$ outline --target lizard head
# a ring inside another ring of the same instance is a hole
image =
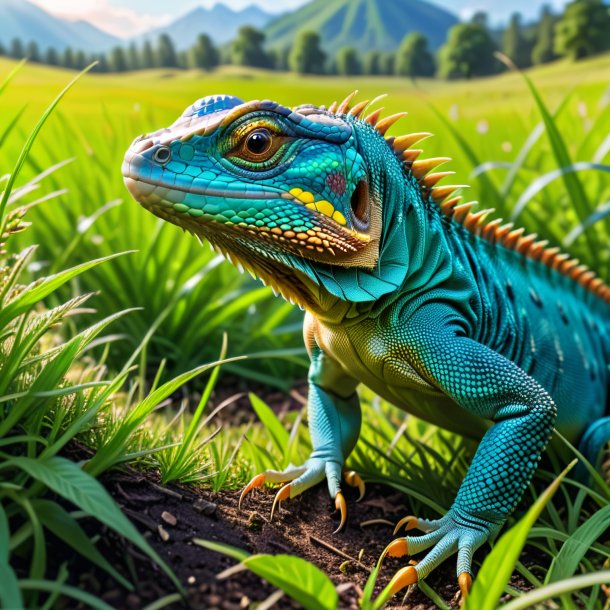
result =
[[[385,273],[381,284],[372,280],[380,275],[380,247],[383,243],[382,190],[388,191],[390,173],[403,175],[399,160],[373,125],[345,112],[332,112],[323,107],[303,106],[293,109],[268,101],[243,102],[232,96],[208,96],[189,106],[172,126],[135,139],[126,154],[122,168],[126,186],[137,201],[154,214],[206,240],[237,265],[242,266],[298,303],[307,306],[314,292],[318,301],[324,293],[348,301],[371,301],[390,290]]]

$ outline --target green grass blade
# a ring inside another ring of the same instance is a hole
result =
[[[544,122],[550,144],[557,166],[561,168],[569,167],[573,164],[569,154],[568,149],[555,120],[549,111],[532,80],[526,75],[521,73],[533,97]],[[593,210],[590,204],[585,190],[577,174],[573,172],[565,172],[562,177],[573,208],[580,221],[584,222]],[[596,241],[592,235],[586,234],[588,247],[595,251]]]
[[[29,591],[40,591],[52,593],[60,592],[63,595],[82,602],[86,607],[95,610],[116,610],[99,598],[80,589],[69,585],[60,585],[56,582],[52,582],[43,580],[31,579],[24,579],[19,581],[19,585],[22,590]]]
[[[559,597],[564,594],[594,586],[610,583],[610,570],[606,570],[577,576],[554,583],[528,592],[504,605],[501,606],[501,610],[526,610],[534,607],[538,604]]]
[[[318,567],[297,556],[279,554],[281,555],[253,555],[243,560],[243,564],[254,573],[281,590],[307,610],[335,610],[338,606],[338,595],[333,583]]]
[[[9,562],[10,534],[8,522],[3,505],[0,502],[0,606],[4,608],[23,608],[23,601],[16,576]]]
[[[28,59],[24,58],[19,61],[5,78],[3,82],[0,85],[0,96],[3,93],[10,83],[26,63]]]
[[[134,591],[132,584],[127,580],[105,559],[74,518],[63,508],[55,502],[48,500],[40,499],[31,501],[38,516],[43,525],[58,538],[70,546],[81,555],[104,570],[129,591]]]
[[[526,541],[528,533],[558,488],[562,480],[577,462],[575,459],[551,484],[539,497],[523,518],[498,540],[484,562],[475,580],[470,594],[465,603],[464,610],[495,610],[509,580],[522,549]]]
[[[254,394],[249,392],[249,399],[257,415],[264,427],[269,433],[275,448],[282,457],[286,455],[289,438],[289,433],[284,427],[279,419],[268,405]]]
[[[52,102],[41,116],[33,130],[28,137],[23,147],[7,183],[4,192],[0,201],[0,234],[4,232],[5,212],[6,206],[14,184],[40,131],[55,108],[60,101],[70,89],[80,78],[94,67],[98,62],[94,62],[74,77]],[[9,82],[21,65],[20,63],[7,79]],[[6,80],[0,88],[0,95],[7,84]]]
[[[610,522],[610,504],[600,509],[580,526],[574,532],[562,546],[558,554],[554,559],[547,577],[547,582],[556,582],[574,575],[580,562],[596,540],[606,531]]]
[[[37,460],[25,457],[13,457],[8,463],[26,472],[33,478],[42,482],[52,490],[130,541],[158,564],[170,578],[180,592],[181,586],[176,576],[122,512],[102,485],[94,478],[85,472],[76,464],[64,458],[58,457],[53,457],[46,460]]]
[[[226,555],[234,559],[239,562],[241,562],[250,557],[250,553],[241,549],[222,543],[213,541],[195,538],[193,542],[198,545],[212,551]]]
[[[43,280],[39,283],[26,289],[6,306],[0,309],[0,328],[6,327],[8,323],[16,317],[29,310],[60,287],[73,278],[86,271],[103,263],[128,253],[129,252],[122,252],[97,259],[76,266],[48,277]]]

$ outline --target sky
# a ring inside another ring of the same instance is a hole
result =
[[[165,25],[198,5],[212,7],[218,0],[136,0],[30,0],[52,14],[73,20],[84,19],[108,32],[121,37],[130,37],[154,27]],[[491,23],[502,23],[513,11],[520,11],[527,18],[536,17],[544,3],[548,4],[559,11],[568,0],[513,0],[509,2],[498,2],[498,0],[430,0],[466,19],[479,9],[488,12]],[[295,8],[309,0],[222,0],[234,9],[241,9],[249,5],[255,4],[270,12],[279,13]]]

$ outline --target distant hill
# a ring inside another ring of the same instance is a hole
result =
[[[60,19],[49,14],[42,9],[26,0],[0,0],[0,42],[7,48],[15,37],[26,43],[36,41],[41,51],[51,46],[62,51],[68,46],[72,48],[89,52],[97,52],[106,51],[123,41],[106,33],[89,23],[84,21],[71,22]]]
[[[361,53],[372,50],[389,51],[395,50],[405,35],[412,31],[419,31],[425,35],[434,49],[441,46],[446,38],[447,30],[458,22],[458,18],[444,9],[423,0],[314,0],[299,9],[274,20],[264,29],[269,47],[290,47],[299,31],[304,30],[317,31],[321,36],[323,46],[329,53],[336,53],[341,47],[350,46],[356,48]]]
[[[198,34],[203,33],[208,34],[216,44],[223,44],[233,39],[242,25],[251,25],[261,30],[275,16],[254,5],[235,11],[223,4],[218,3],[209,9],[200,6],[165,26],[148,32],[139,39],[143,40],[147,39],[153,41],[162,33],[167,33],[172,39],[177,48],[181,50],[187,49],[194,44]]]

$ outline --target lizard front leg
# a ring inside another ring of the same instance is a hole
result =
[[[434,568],[453,553],[458,552],[457,570],[460,587],[464,593],[470,587],[472,555],[479,546],[496,535],[522,496],[536,468],[542,453],[550,437],[556,416],[556,408],[549,394],[534,380],[515,364],[489,348],[463,335],[463,329],[448,327],[440,329],[424,325],[425,321],[443,319],[439,316],[429,317],[422,311],[418,323],[410,323],[401,353],[419,372],[422,377],[445,393],[466,411],[494,422],[483,438],[452,506],[444,517],[434,521],[410,520],[408,530],[415,526],[427,533],[422,536],[408,536],[393,541],[385,551],[395,556],[416,554],[430,548],[430,552],[414,567],[409,566],[399,571],[391,581],[393,592],[426,577]]]
[[[308,378],[309,383],[308,414],[309,426],[313,450],[308,460],[301,466],[288,468],[285,472],[267,471],[256,476],[242,492],[240,503],[248,492],[255,487],[260,487],[266,482],[286,483],[276,495],[272,511],[272,515],[278,502],[295,497],[326,478],[330,495],[335,501],[336,508],[341,511],[341,522],[337,531],[341,530],[346,521],[346,505],[341,490],[341,481],[343,468],[345,461],[357,442],[361,424],[361,416],[359,400],[355,390],[358,382],[347,375],[339,365],[325,354],[320,348],[315,345],[310,347],[311,363]],[[359,487],[362,496],[364,485],[358,475],[351,472],[345,474],[346,482],[350,485]]]

